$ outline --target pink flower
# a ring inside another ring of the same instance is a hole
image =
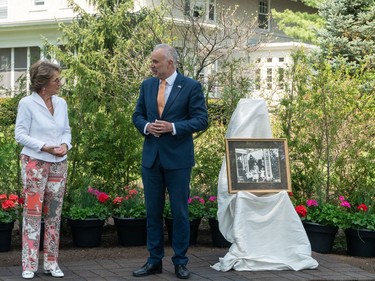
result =
[[[210,196],[208,199],[208,201],[212,202],[216,202],[217,198],[216,196]]]
[[[347,208],[351,208],[351,206],[349,202],[345,200],[343,200],[342,202],[341,200],[340,206],[346,207]]]
[[[343,196],[339,196],[339,200],[342,201],[346,200],[345,199],[345,197]]]
[[[310,199],[308,200],[307,201],[307,206],[309,207],[314,206],[318,206],[318,202],[316,200]]]
[[[92,188],[93,187],[88,187],[88,192],[96,196],[99,196],[100,195],[100,191],[97,190]]]

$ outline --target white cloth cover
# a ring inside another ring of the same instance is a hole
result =
[[[228,194],[228,188],[226,162],[224,158],[219,176],[218,189],[218,217],[220,230],[224,237],[232,243],[227,254],[211,267],[219,271],[228,271],[232,269],[239,271],[282,270],[291,270],[313,269],[318,266],[318,262],[311,257],[311,247],[307,235],[286,191],[282,191],[276,194],[266,194],[262,196],[257,196],[249,192],[241,191],[234,194]],[[272,138],[271,128],[268,116],[268,111],[264,100],[241,99],[230,121],[226,136],[228,138]]]

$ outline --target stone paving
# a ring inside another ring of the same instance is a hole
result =
[[[313,257],[319,262],[319,267],[314,270],[290,271],[237,271],[219,272],[211,268],[210,265],[214,264],[227,253],[227,248],[197,247],[191,247],[189,250],[189,262],[188,267],[192,274],[189,280],[238,281],[246,280],[259,281],[286,281],[291,280],[302,281],[306,280],[313,281],[327,280],[328,281],[351,281],[358,280],[375,281],[375,273],[368,272],[356,267],[339,261],[328,255],[313,253]],[[73,281],[84,280],[96,281],[103,280],[109,280],[113,281],[120,280],[180,280],[175,277],[173,265],[170,260],[171,250],[167,245],[166,252],[166,256],[163,262],[163,273],[146,277],[139,278],[132,276],[132,271],[145,263],[146,253],[144,247],[129,258],[111,259],[98,259],[88,256],[85,259],[77,261],[68,261],[60,262],[60,266],[65,274],[64,280],[69,280]],[[2,267],[0,262],[0,280],[9,281],[24,280],[21,276],[21,266],[14,266]],[[40,268],[33,280],[57,280],[49,275],[44,275]]]

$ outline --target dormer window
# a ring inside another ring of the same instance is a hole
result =
[[[214,21],[215,19],[215,0],[185,0],[185,15],[191,16],[194,18],[198,19],[202,18],[205,20],[210,21]]]
[[[8,0],[0,0],[0,19],[7,19],[8,17]]]
[[[34,6],[41,7],[39,6],[44,6],[45,4],[45,0],[33,0],[34,2]]]
[[[259,4],[258,19],[258,27],[265,30],[269,29],[269,0],[259,0]]]

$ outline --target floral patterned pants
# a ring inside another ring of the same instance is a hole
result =
[[[45,223],[43,257],[44,265],[44,269],[53,269],[57,264],[59,249],[60,229],[61,215],[67,175],[67,161],[53,163],[31,158],[25,155],[21,155],[21,159],[24,203],[23,214],[22,241],[22,269],[35,272],[38,268],[40,234],[42,211]]]

